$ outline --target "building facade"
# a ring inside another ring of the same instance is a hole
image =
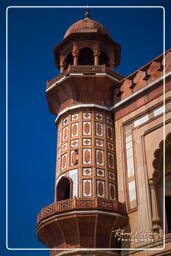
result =
[[[57,115],[56,122],[58,136],[57,145],[55,194],[54,203],[42,209],[38,216],[36,230],[39,240],[51,249],[51,255],[138,255],[171,255],[171,206],[171,90],[171,50],[153,60],[127,77],[122,76],[113,70],[120,64],[120,45],[113,41],[105,27],[98,22],[90,19],[88,9],[83,19],[75,23],[66,31],[63,41],[56,46],[54,50],[56,64],[61,73],[51,81],[47,81],[47,99],[50,112]],[[152,247],[155,250],[147,250]],[[163,238],[165,238],[165,247]]]

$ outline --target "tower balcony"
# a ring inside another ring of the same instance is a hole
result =
[[[50,81],[47,81],[47,87],[46,91],[49,109],[51,113],[57,115],[66,108],[76,105],[83,104],[97,104],[109,108],[113,103],[113,95],[115,94],[114,90],[118,90],[120,82],[123,78],[123,77],[110,68],[104,64],[105,65],[71,65],[62,73]]]
[[[98,198],[92,199],[83,199],[71,198],[73,199],[69,199],[56,202],[50,205],[43,208],[42,209],[39,214],[37,220],[37,228],[40,224],[41,226],[41,221],[47,218],[59,213],[66,212],[74,210],[99,210],[110,211],[126,216],[126,211],[125,204],[121,203],[116,200],[111,200]]]
[[[70,75],[70,72],[73,75],[82,75],[86,76],[93,75],[99,76],[100,75],[107,74],[117,81],[119,82],[120,81],[124,78],[123,76],[116,72],[111,68],[104,64],[105,65],[69,65],[67,69],[63,72],[50,81],[47,81],[46,86],[47,89],[56,83],[58,83],[57,84],[61,82]]]
[[[77,199],[76,197],[71,199],[56,202],[42,209],[38,216],[36,228],[36,232],[40,241],[50,248],[117,248],[118,246],[117,242],[115,238],[112,234],[113,230],[121,228],[127,224],[127,220],[125,204],[121,203],[116,200],[110,200],[99,198],[84,199],[84,198]],[[105,234],[105,237],[102,235]]]

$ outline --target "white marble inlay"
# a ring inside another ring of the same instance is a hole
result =
[[[91,169],[92,168],[86,167],[84,168],[83,169],[83,176],[91,176],[92,172]]]
[[[146,115],[141,118],[135,121],[134,122],[134,127],[136,127],[140,125],[149,120],[149,116],[147,115]]]
[[[126,150],[129,150],[127,149],[132,148],[132,141],[131,141],[127,143],[126,144]]]
[[[126,150],[126,154],[127,158],[131,158],[130,157],[132,158],[133,156],[133,152],[131,147]]]
[[[159,115],[164,112],[164,106],[161,107],[153,111],[153,115],[155,116]]]
[[[77,114],[73,114],[71,117],[72,122],[73,121],[78,120],[78,113],[75,113]]]
[[[132,142],[132,135],[128,135],[130,136],[126,136],[126,143],[130,142],[131,140]]]
[[[83,140],[83,145],[87,146],[91,145],[91,139],[87,138],[86,138],[84,139]]]
[[[78,139],[74,140],[70,140],[72,141],[70,143],[71,147],[78,147],[79,143]]]
[[[103,115],[100,113],[95,113],[95,119],[98,120],[103,120]]]
[[[85,112],[87,113],[83,113],[83,119],[91,119],[91,113],[89,112]]]
[[[130,201],[136,200],[136,192],[135,185],[135,181],[131,181],[130,183],[129,181],[129,187],[128,185],[129,189],[129,195]]]

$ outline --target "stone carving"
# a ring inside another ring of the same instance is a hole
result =
[[[91,194],[91,180],[83,180],[83,196],[91,196],[92,192]]]
[[[71,125],[71,137],[79,136],[78,135],[78,123],[75,123]]]
[[[64,141],[68,139],[68,126],[67,125],[64,129],[63,127],[63,141]]]
[[[103,124],[101,123],[97,123],[96,121],[96,135],[99,136],[103,136]]]
[[[104,151],[100,150],[96,150],[96,164],[99,165],[103,166],[104,164]]]
[[[97,196],[102,197],[104,197],[104,181],[102,181],[98,180],[97,183]]]
[[[83,122],[83,135],[91,135],[91,122]]]

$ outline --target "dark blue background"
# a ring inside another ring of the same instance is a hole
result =
[[[55,77],[59,72],[56,68],[54,62],[53,49],[63,38],[64,33],[71,24],[84,17],[84,9],[70,8],[64,9],[48,8],[44,9],[28,8],[16,9],[10,8],[8,12],[9,29],[8,33],[9,37],[8,44],[9,53],[8,64],[8,91],[9,111],[8,118],[9,122],[8,126],[9,130],[8,137],[9,141],[8,146],[8,162],[9,166],[8,171],[8,220],[9,224],[8,231],[8,246],[11,248],[43,248],[43,246],[38,240],[35,233],[36,218],[41,208],[53,202],[54,192],[56,148],[56,139],[55,116],[49,113],[47,105],[45,91],[46,81]],[[162,9],[123,9],[101,8],[103,9],[91,8],[91,18],[100,22],[108,29],[112,38],[121,45],[122,49],[120,66],[115,70],[124,75],[128,75],[162,53],[163,49],[163,22]],[[167,0],[127,1],[129,0],[115,1],[101,1],[95,0],[83,1],[79,0],[71,1],[52,1],[24,0],[26,1],[1,1],[1,29],[4,40],[1,40],[1,56],[3,56],[3,63],[1,74],[3,82],[1,98],[2,106],[1,116],[3,120],[1,128],[2,132],[1,154],[2,160],[1,197],[1,216],[3,236],[0,252],[1,256],[11,255],[18,256],[36,255],[39,256],[49,255],[49,251],[8,251],[5,247],[5,127],[5,10],[7,6],[40,5],[80,5],[85,6],[87,2],[91,5],[146,5],[165,6],[166,10],[166,49],[171,48],[171,37],[169,32],[171,21],[169,14],[171,7]]]

